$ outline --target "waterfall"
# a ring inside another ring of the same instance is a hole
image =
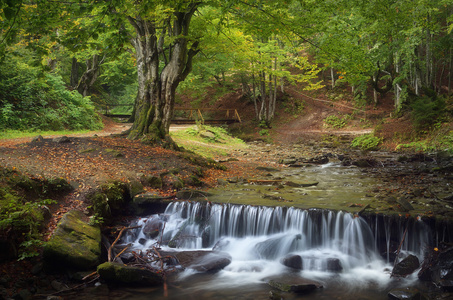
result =
[[[193,202],[171,202],[163,214],[151,216],[147,219],[142,219],[136,222],[143,227],[128,235],[126,243],[134,243],[138,247],[149,247],[153,244],[159,243],[163,247],[167,246],[182,249],[215,249],[229,252],[232,256],[245,257],[250,260],[263,260],[272,261],[279,260],[288,255],[299,255],[303,260],[303,270],[327,271],[332,270],[332,263],[345,272],[353,268],[365,266],[374,262],[391,263],[400,244],[401,244],[400,254],[412,253],[423,260],[424,250],[432,246],[432,236],[429,226],[417,218],[389,217],[376,215],[367,219],[350,213],[316,209],[304,210],[298,208],[250,206]],[[157,220],[163,224],[158,237],[150,238],[145,229],[149,220]],[[403,242],[403,235],[406,230],[406,234]]]

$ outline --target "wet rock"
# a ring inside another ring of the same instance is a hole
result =
[[[281,293],[281,292],[274,290],[273,290],[269,292],[269,299],[272,300],[280,300],[284,299]]]
[[[65,214],[60,221],[50,240],[45,245],[43,255],[46,265],[57,267],[68,266],[77,269],[88,269],[96,266],[99,262],[101,251],[101,232],[99,227],[90,225],[83,221],[84,215],[81,211],[73,210]]]
[[[394,268],[393,267],[392,275],[397,276],[401,276],[403,277],[411,274],[417,269],[420,267],[419,259],[415,256],[413,255],[409,255],[400,262],[396,264]]]
[[[329,158],[325,155],[321,155],[309,159],[303,162],[309,163],[318,164],[327,164],[329,162]]]
[[[452,291],[453,289],[453,247],[447,249],[440,252],[436,251],[432,253],[426,258],[420,271],[418,274],[419,279],[425,281],[430,281],[434,282],[438,286],[444,288],[445,290]]]
[[[257,169],[256,170],[260,171],[273,172],[278,172],[279,170],[275,168],[270,167],[266,167],[260,166],[255,168]]]
[[[230,255],[226,252],[210,251],[182,251],[180,252],[161,252],[161,256],[170,256],[174,257],[179,265],[185,269],[190,268],[195,270],[199,272],[210,273],[214,273],[219,271],[224,268],[230,264],[232,259]]]
[[[388,294],[388,298],[394,300],[424,300],[426,299],[417,289],[413,288],[395,288],[397,289],[392,289]]]
[[[368,158],[364,158],[360,159],[354,160],[351,162],[351,164],[361,168],[375,167],[379,165],[379,163],[376,159]]]
[[[164,211],[164,210],[167,205],[173,198],[171,197],[163,197],[156,193],[142,193],[144,194],[139,194],[134,197],[131,204],[131,208],[136,215],[141,215],[148,214],[154,212]]]
[[[98,266],[97,271],[101,279],[105,280],[105,281],[121,285],[141,285],[145,286],[156,285],[163,285],[163,278],[158,274],[149,270],[137,267],[128,266],[117,263],[107,262]]]
[[[296,163],[298,161],[295,159],[292,158],[288,159],[280,159],[279,162],[280,164],[291,165]]]
[[[295,279],[288,279],[280,278],[278,279],[269,281],[268,284],[272,287],[280,291],[286,292],[290,292],[302,294],[311,292],[319,288],[322,288],[322,285],[316,282],[309,280],[301,278]]]
[[[303,268],[303,260],[301,256],[299,255],[289,255],[283,258],[282,257],[281,263],[286,266],[295,269],[302,270]]]
[[[288,181],[284,183],[286,186],[295,187],[306,187],[315,186],[319,184],[319,182],[315,181],[297,182]]]
[[[287,250],[290,252],[296,250],[298,242],[301,240],[302,236],[299,233],[294,235],[284,236],[283,237],[271,238],[265,241],[256,244],[254,249],[260,258],[269,259],[275,259],[278,257],[279,249],[282,244],[289,245]]]
[[[229,254],[221,252],[211,252],[195,261],[195,262],[189,267],[199,272],[212,273],[218,272],[230,264],[232,260],[231,256]]]
[[[56,291],[62,291],[68,289],[68,287],[66,285],[59,281],[55,280],[54,279],[51,283],[52,288]]]
[[[341,262],[338,258],[328,258],[327,261],[327,271],[335,272],[338,273],[342,271],[343,269]]]
[[[163,222],[158,216],[152,216],[147,219],[147,220],[143,228],[143,232],[145,236],[152,239],[157,237],[159,234],[162,228],[164,223]]]

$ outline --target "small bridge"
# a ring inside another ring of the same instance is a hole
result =
[[[187,108],[176,107],[174,110],[174,116],[172,120],[172,124],[195,124],[198,122],[204,124],[224,124],[241,123],[241,119],[236,109],[230,109],[194,108]],[[116,105],[105,105],[103,109],[104,111],[104,115],[108,117],[127,118],[131,117],[131,114],[115,114],[111,113],[111,109],[115,107],[122,106],[126,106],[131,107],[134,105],[128,104],[120,104]]]

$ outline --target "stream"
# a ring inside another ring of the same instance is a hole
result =
[[[358,203],[362,206],[371,202],[367,192],[376,182],[357,168],[346,168],[331,163],[321,166],[285,170],[271,175],[273,179],[284,178],[293,182],[318,182],[314,185],[278,188],[272,185],[237,184],[215,190],[209,202],[179,201],[170,203],[164,212],[135,220],[130,226],[142,226],[138,229],[131,230],[122,241],[123,246],[128,245],[137,253],[144,253],[155,246],[166,253],[190,251],[204,251],[229,258],[231,262],[217,273],[204,273],[189,267],[170,275],[168,295],[164,296],[163,288],[129,289],[121,291],[136,299],[269,299],[269,293],[272,289],[268,284],[269,280],[288,282],[315,282],[319,288],[307,294],[288,293],[284,295],[284,299],[387,299],[388,292],[393,288],[416,287],[424,288],[417,278],[417,271],[405,278],[391,276],[395,257],[399,252],[399,261],[410,254],[416,256],[422,263],[426,251],[438,246],[440,242],[451,242],[453,238],[449,232],[438,234],[419,217],[386,216],[378,214],[363,216],[338,210],[321,209],[325,204],[331,207],[344,206],[348,203]],[[281,262],[296,257],[301,264],[298,268],[289,267]],[[275,198],[286,204],[282,206],[267,206],[268,201],[275,203]],[[275,196],[273,200],[263,200],[263,194]],[[158,228],[157,236],[149,228]],[[240,201],[249,204],[232,204]]]

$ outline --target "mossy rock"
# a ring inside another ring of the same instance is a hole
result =
[[[86,270],[94,267],[99,264],[101,252],[101,232],[99,227],[90,225],[83,221],[84,215],[81,211],[73,210],[65,214],[60,221],[52,237],[45,245],[43,255],[46,265],[54,267],[69,267],[81,270]]]
[[[112,222],[112,218],[119,214],[123,212],[132,198],[131,197],[129,186],[125,183],[117,181],[109,183],[103,185],[97,190],[88,195],[87,198],[91,203],[94,214],[98,216],[103,218],[106,224],[110,224]]]
[[[110,283],[121,285],[131,285],[154,286],[158,286],[163,284],[163,277],[159,274],[143,268],[128,266],[122,264],[110,262],[107,262],[102,264],[97,267],[97,271],[101,279],[102,279]]]

